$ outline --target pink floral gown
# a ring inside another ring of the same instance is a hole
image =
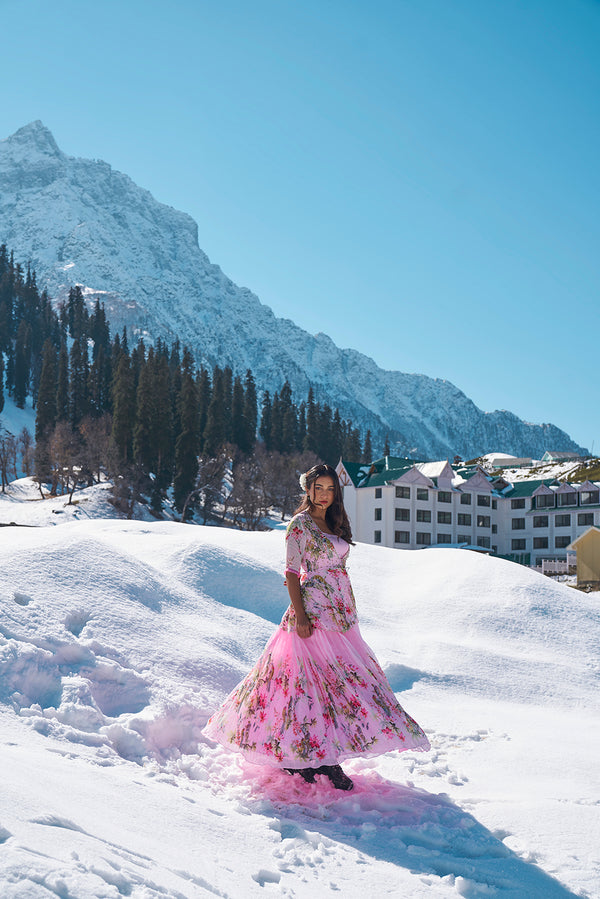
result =
[[[295,768],[335,765],[347,758],[379,755],[391,750],[429,750],[429,741],[421,728],[400,706],[376,658],[360,635],[353,592],[345,565],[350,545],[340,538],[324,534],[305,511],[295,516],[288,526],[286,536],[286,571],[299,575],[303,602],[314,629],[310,637],[302,640],[296,632],[295,614],[291,604],[255,666],[208,721],[203,734],[259,764]]]

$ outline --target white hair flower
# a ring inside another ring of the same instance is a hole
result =
[[[303,492],[307,492],[306,473],[302,473],[299,478],[299,483],[301,488]]]

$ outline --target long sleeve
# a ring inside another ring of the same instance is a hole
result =
[[[306,534],[301,522],[296,517],[289,523],[286,533],[286,563],[285,572],[300,575],[301,565],[306,542]]]

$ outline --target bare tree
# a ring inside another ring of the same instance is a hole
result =
[[[306,471],[319,461],[317,456],[312,453],[285,455],[275,452],[268,453],[261,447],[257,454],[261,469],[261,476],[264,487],[266,506],[279,510],[282,521],[287,516],[291,515],[299,503],[301,494],[301,489],[299,485],[299,477],[302,472]]]
[[[194,488],[188,495],[183,506],[181,520],[185,521],[190,507],[196,508],[201,512],[204,525],[213,514],[217,503],[225,504],[230,491],[227,479],[228,459],[227,451],[223,449],[216,457],[198,457],[198,472]]]
[[[67,422],[61,421],[56,425],[49,442],[49,452],[51,467],[52,488],[51,495],[56,495],[59,484],[61,489],[61,495],[69,492],[69,504],[72,504],[73,494],[77,486],[81,481],[81,441],[78,435]]]
[[[261,467],[256,456],[252,456],[235,463],[233,471],[233,490],[231,496],[231,504],[233,512],[233,524],[243,530],[257,530],[267,510]]]
[[[16,439],[13,435],[4,429],[0,430],[0,470],[1,492],[4,494],[9,483],[9,470],[15,454]]]
[[[82,468],[93,484],[95,479],[97,483],[101,483],[102,469],[106,464],[109,454],[112,420],[110,415],[107,413],[98,418],[86,416],[78,427],[84,442],[81,457]]]
[[[28,429],[24,427],[19,436],[18,441],[21,454],[21,459],[22,469],[25,475],[28,477],[32,474],[34,459],[34,444],[32,435]]]

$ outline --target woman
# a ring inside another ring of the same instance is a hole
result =
[[[360,635],[354,597],[345,564],[352,538],[336,471],[328,465],[318,464],[301,476],[300,483],[305,495],[286,531],[286,581],[291,604],[254,668],[210,719],[203,732],[210,738],[244,754],[250,761],[280,767],[312,784],[317,774],[326,775],[337,789],[350,790],[354,785],[338,763],[350,757],[379,755],[391,750],[426,750],[430,748],[426,735],[415,721],[400,707],[378,662]]]

